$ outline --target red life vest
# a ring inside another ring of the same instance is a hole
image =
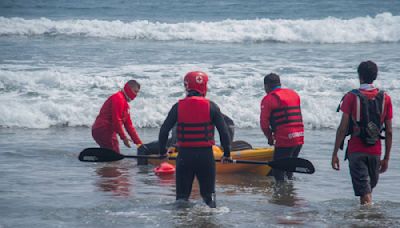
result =
[[[209,100],[203,97],[191,96],[183,99],[178,102],[178,108],[177,131],[177,143],[178,147],[209,147],[215,144],[214,137],[214,125],[211,121],[210,110],[210,104]]]
[[[297,132],[297,130],[303,130],[303,124],[300,105],[300,99],[297,93],[292,90],[288,89],[276,89],[269,94],[275,96],[278,101],[279,107],[271,111],[270,123],[272,131],[275,132],[277,128],[289,127],[293,129],[294,132]]]

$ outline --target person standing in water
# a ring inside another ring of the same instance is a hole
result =
[[[368,204],[372,203],[372,190],[378,184],[379,173],[383,173],[387,170],[390,157],[390,153],[392,144],[392,105],[390,96],[385,92],[373,86],[373,82],[377,79],[378,67],[374,62],[370,61],[360,62],[358,69],[358,77],[360,84],[360,88],[350,91],[343,97],[342,102],[339,108],[343,113],[336,135],[334,150],[333,149],[331,164],[333,169],[340,170],[340,163],[337,154],[339,149],[343,143],[346,135],[351,135],[346,152],[346,157],[349,161],[349,167],[353,188],[355,195],[360,197],[360,204]],[[385,128],[385,154],[383,160],[380,160],[381,154],[381,130]]]
[[[166,144],[170,130],[177,124],[177,146],[179,153],[176,162],[176,200],[181,200],[188,201],[192,188],[194,177],[199,181],[200,193],[205,203],[212,208],[216,208],[215,193],[215,187],[216,169],[212,147],[215,143],[214,138],[214,128],[216,127],[219,133],[221,142],[224,152],[221,162],[225,163],[230,161],[230,137],[222,114],[218,106],[213,102],[205,98],[207,90],[208,75],[203,72],[197,71],[187,73],[184,79],[184,84],[187,94],[185,98],[180,100],[171,108],[166,119],[161,127],[159,135],[159,147],[160,155],[167,155]]]
[[[160,153],[159,148],[159,144],[158,140],[149,143],[143,144],[143,147],[138,148],[138,155],[143,155],[158,154]],[[230,139],[231,147],[232,150],[232,142],[233,142],[235,126],[233,120],[229,117],[223,113],[222,113],[225,123],[227,127]],[[171,133],[171,137],[167,140],[166,147],[167,149],[171,149],[172,150],[176,149],[177,138],[176,129],[176,125],[172,128]],[[147,161],[146,161],[140,164],[144,165],[148,165]]]
[[[260,126],[265,136],[267,137],[269,145],[275,145],[273,159],[275,160],[292,157],[297,157],[304,143],[304,128],[302,118],[299,95],[293,90],[286,88],[281,88],[280,77],[274,73],[270,73],[264,77],[264,88],[267,95],[264,96],[261,103]],[[272,174],[277,182],[284,181],[285,175],[290,179],[292,179],[294,173],[273,169]]]
[[[143,145],[132,123],[129,110],[130,108],[128,102],[133,101],[139,92],[140,90],[140,84],[135,80],[129,80],[125,85],[123,89],[112,95],[105,101],[92,127],[92,135],[95,141],[100,147],[110,149],[118,153],[120,153],[119,143],[117,137],[117,133],[125,145],[130,148],[130,141],[133,141],[139,148]],[[130,140],[124,131],[123,126],[129,134]]]

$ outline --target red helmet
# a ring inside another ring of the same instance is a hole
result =
[[[207,91],[207,88],[208,76],[206,73],[199,71],[196,71],[187,73],[184,79],[184,83],[186,91],[190,91],[193,90],[198,92],[203,96],[205,96]]]
[[[125,95],[128,99],[128,101],[130,101],[134,100],[137,95],[135,91],[133,91],[133,89],[128,85],[130,84],[126,83],[123,89],[123,91]]]

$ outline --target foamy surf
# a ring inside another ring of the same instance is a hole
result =
[[[248,42],[321,43],[365,43],[400,42],[400,17],[387,12],[371,17],[367,16],[348,19],[343,19],[332,17],[311,20],[301,19],[292,20],[286,19],[273,19],[263,18],[252,20],[234,20],[228,19],[214,22],[204,21],[197,21],[174,23],[155,22],[144,20],[140,20],[128,22],[117,20],[112,21],[100,20],[51,20],[47,18],[32,19],[0,17],[0,36],[20,35],[25,36],[54,36],[89,37],[161,41],[171,41],[188,40],[204,42],[232,42],[237,43]]]
[[[96,68],[96,70],[84,68],[72,68],[52,66],[37,69],[33,66],[21,64],[13,65],[8,65],[0,70],[0,127],[47,128],[54,126],[74,127],[79,126],[91,127],[101,106],[107,97],[122,88],[124,82],[132,78],[131,72],[142,76],[142,91],[137,98],[131,105],[133,122],[138,127],[160,127],[171,106],[180,98],[184,98],[184,89],[182,85],[183,74],[191,70],[200,69],[210,73],[209,91],[207,96],[218,104],[223,112],[232,117],[237,127],[244,127],[259,128],[260,101],[265,94],[262,87],[263,72],[270,72],[270,67],[253,63],[232,64],[228,63],[219,65],[202,64],[198,65],[188,64],[164,65],[130,65],[117,68]],[[300,68],[298,72],[282,75],[282,84],[299,92],[302,102],[303,119],[307,129],[336,128],[341,115],[335,111],[344,93],[358,86],[356,73],[352,73],[353,77],[334,77],[320,69],[312,69],[306,66],[293,65],[292,67]],[[400,79],[396,77],[384,77],[375,84],[383,89],[387,89],[393,100],[394,113],[400,112],[399,102],[400,86]],[[399,121],[393,121],[395,127],[399,127]]]

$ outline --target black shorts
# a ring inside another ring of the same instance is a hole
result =
[[[353,187],[355,196],[363,196],[369,193],[371,193],[373,188],[377,185],[379,177],[380,161],[380,156],[372,155],[364,153],[359,153],[349,153],[348,156],[350,173],[352,180]]]

